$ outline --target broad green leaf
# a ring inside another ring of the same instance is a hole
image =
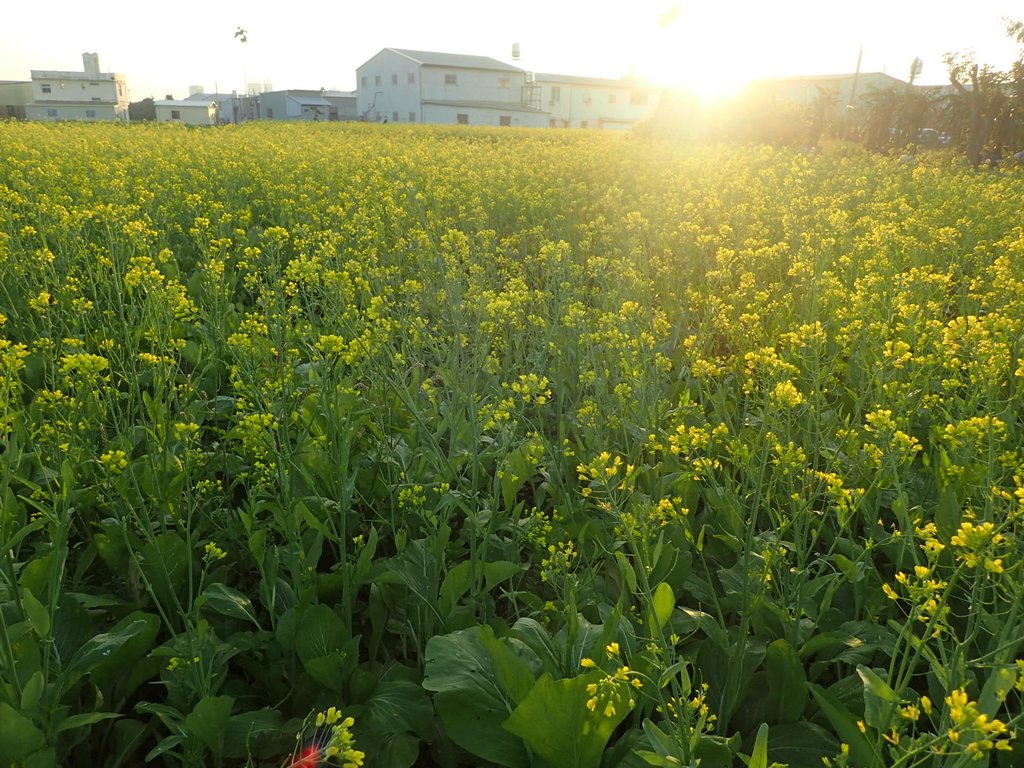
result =
[[[979,711],[993,719],[1005,700],[1008,693],[1015,687],[1017,680],[1017,667],[1004,666],[993,670],[986,681],[978,700]]]
[[[35,752],[43,748],[45,744],[45,737],[42,731],[36,727],[32,720],[20,713],[8,704],[0,702],[0,766],[9,766],[19,764]]]
[[[411,732],[423,736],[429,735],[434,712],[428,695],[422,687],[412,682],[397,680],[391,680],[378,683],[370,697],[363,702],[364,712],[359,719],[360,726],[370,726],[382,733],[398,733]]]
[[[587,686],[603,678],[604,672],[596,671],[585,675],[554,681],[548,674],[541,677],[525,699],[515,710],[505,723],[505,728],[522,738],[533,752],[543,758],[551,768],[598,768],[606,746],[614,730],[636,704],[631,698],[631,687],[624,684],[600,699],[593,712],[587,706],[588,698]]]
[[[97,635],[85,643],[74,655],[65,671],[66,678],[73,680],[92,671],[108,660],[115,651],[120,648],[129,640],[145,630],[148,626],[146,621],[141,618],[110,632]]]
[[[434,704],[448,735],[455,743],[478,757],[512,768],[525,768],[529,760],[521,742],[501,726],[515,706],[514,696],[503,686],[503,677],[482,638],[486,636],[493,640],[493,630],[485,625],[430,638],[426,650],[426,663],[423,687],[436,693]]]
[[[285,730],[285,722],[276,710],[262,709],[233,715],[226,725],[223,747],[223,757],[228,758],[237,758],[252,756],[267,758],[278,755],[281,735]]]
[[[219,761],[222,754],[227,725],[234,702],[234,698],[230,696],[207,696],[199,701],[190,714],[186,716],[184,724],[187,731],[205,744]]]
[[[246,595],[222,583],[217,582],[209,585],[204,589],[202,595],[205,599],[205,607],[219,614],[233,618],[250,621],[259,628],[259,623],[251,601]]]
[[[895,715],[895,706],[903,701],[894,690],[871,669],[862,665],[858,665],[857,671],[864,685],[865,723],[881,731],[889,731]]]
[[[21,707],[22,712],[35,713],[45,687],[45,679],[41,670],[36,670],[30,677],[28,681],[24,686],[22,690],[21,703]]]
[[[652,597],[652,606],[654,621],[654,625],[651,629],[660,630],[668,622],[672,615],[675,605],[675,597],[671,586],[666,582],[662,582],[656,588]]]
[[[861,732],[857,724],[857,718],[838,702],[830,692],[814,683],[808,685],[812,694],[841,740],[849,745],[854,764],[861,768],[884,768],[880,757],[865,734]]]
[[[36,598],[28,587],[23,587],[22,592],[22,606],[29,621],[34,631],[38,637],[42,639],[47,637],[49,633],[51,624],[49,613],[44,605]]]
[[[153,592],[155,598],[165,610],[173,613],[177,611],[177,604],[184,594],[189,574],[189,566],[192,555],[185,541],[175,533],[167,532],[158,535],[142,547],[139,554],[140,568]]]
[[[833,734],[819,725],[808,722],[797,722],[771,726],[768,755],[771,761],[794,768],[820,768],[824,764],[822,758],[833,758],[840,750],[840,742]]]
[[[802,715],[809,697],[804,668],[797,651],[784,639],[777,639],[767,647],[765,660],[768,688],[766,704],[766,715],[773,723],[796,722]]]
[[[58,733],[65,731],[90,725],[100,721],[122,717],[121,714],[113,712],[90,712],[70,716],[61,721],[55,730]]]
[[[518,639],[532,651],[541,662],[543,670],[552,674],[558,674],[562,669],[561,655],[554,640],[545,628],[532,618],[523,618],[516,621],[512,628],[512,635]]]

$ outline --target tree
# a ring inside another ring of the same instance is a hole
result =
[[[129,122],[156,121],[156,116],[155,104],[152,97],[148,97],[137,102],[133,102],[129,104]]]
[[[985,147],[990,138],[1001,140],[1001,131],[992,131],[1006,104],[1006,93],[1004,87],[1006,75],[976,62],[971,55],[963,53],[951,53],[944,57],[951,85],[955,88],[948,113],[964,122],[953,126],[953,133],[964,137],[966,154],[970,163],[976,167],[981,164]],[[997,154],[1002,148],[998,144],[994,149]]]

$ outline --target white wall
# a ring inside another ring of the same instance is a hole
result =
[[[428,100],[491,101],[506,101],[518,104],[522,103],[522,88],[524,84],[524,73],[520,72],[431,66],[423,66],[422,71],[422,99]],[[454,85],[445,81],[448,76],[455,76]]]
[[[200,102],[193,104],[162,104],[156,101],[155,105],[157,122],[170,122],[187,125],[214,125],[216,118],[216,108],[211,104]],[[176,118],[172,116],[176,111],[180,115]]]
[[[414,123],[423,121],[420,105],[420,65],[404,56],[387,50],[383,50],[357,69],[357,86],[356,101],[357,119],[364,119],[373,122],[387,118],[389,122],[395,121],[394,113],[398,114],[398,122],[410,122],[410,112],[415,118]]]
[[[548,125],[548,115],[541,113],[523,112],[508,110],[474,107],[451,106],[426,103],[423,107],[424,117],[424,122],[443,124],[459,124],[458,116],[464,113],[468,119],[468,125],[475,126],[501,126],[501,117],[507,117],[512,127],[544,127]]]
[[[52,121],[113,121],[118,119],[114,106],[109,104],[41,104],[36,103],[25,106],[27,120]],[[51,115],[51,110],[57,114]]]
[[[633,87],[629,84],[612,84],[597,82],[591,84],[563,83],[538,79],[537,83],[541,86],[541,108],[549,111],[555,127],[564,127],[598,129],[623,129],[652,115],[657,107],[660,95],[657,90],[639,87]]]

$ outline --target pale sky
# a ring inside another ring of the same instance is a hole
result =
[[[512,43],[519,42],[523,54],[518,66],[534,71],[609,77],[636,74],[710,93],[758,77],[853,72],[860,46],[864,48],[862,71],[883,71],[905,79],[915,55],[925,62],[918,83],[946,83],[941,55],[950,50],[974,49],[979,60],[1003,68],[1016,56],[1016,46],[1004,35],[1004,17],[1024,18],[1024,4],[1017,0],[919,0],[776,0],[634,0],[614,3],[597,0],[521,0],[501,4],[487,0],[398,0],[370,2],[295,0],[179,0],[158,5],[144,0],[107,0],[103,3],[51,0],[43,5],[9,0],[0,14],[0,80],[27,80],[31,69],[82,70],[81,52],[98,52],[102,71],[126,74],[131,98],[187,96],[189,84],[222,91],[243,90],[243,82],[271,82],[274,88],[355,88],[355,68],[386,46],[491,56],[510,63]],[[249,31],[244,46],[232,36],[239,26]]]

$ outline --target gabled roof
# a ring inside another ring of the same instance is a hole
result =
[[[391,51],[422,65],[431,66],[452,67],[517,72],[523,72],[524,70],[489,57],[470,55],[391,48],[387,48],[383,50]]]
[[[616,79],[546,73],[536,73],[533,81],[538,82],[572,85],[653,90],[661,90],[650,83],[638,78],[624,78]]]

